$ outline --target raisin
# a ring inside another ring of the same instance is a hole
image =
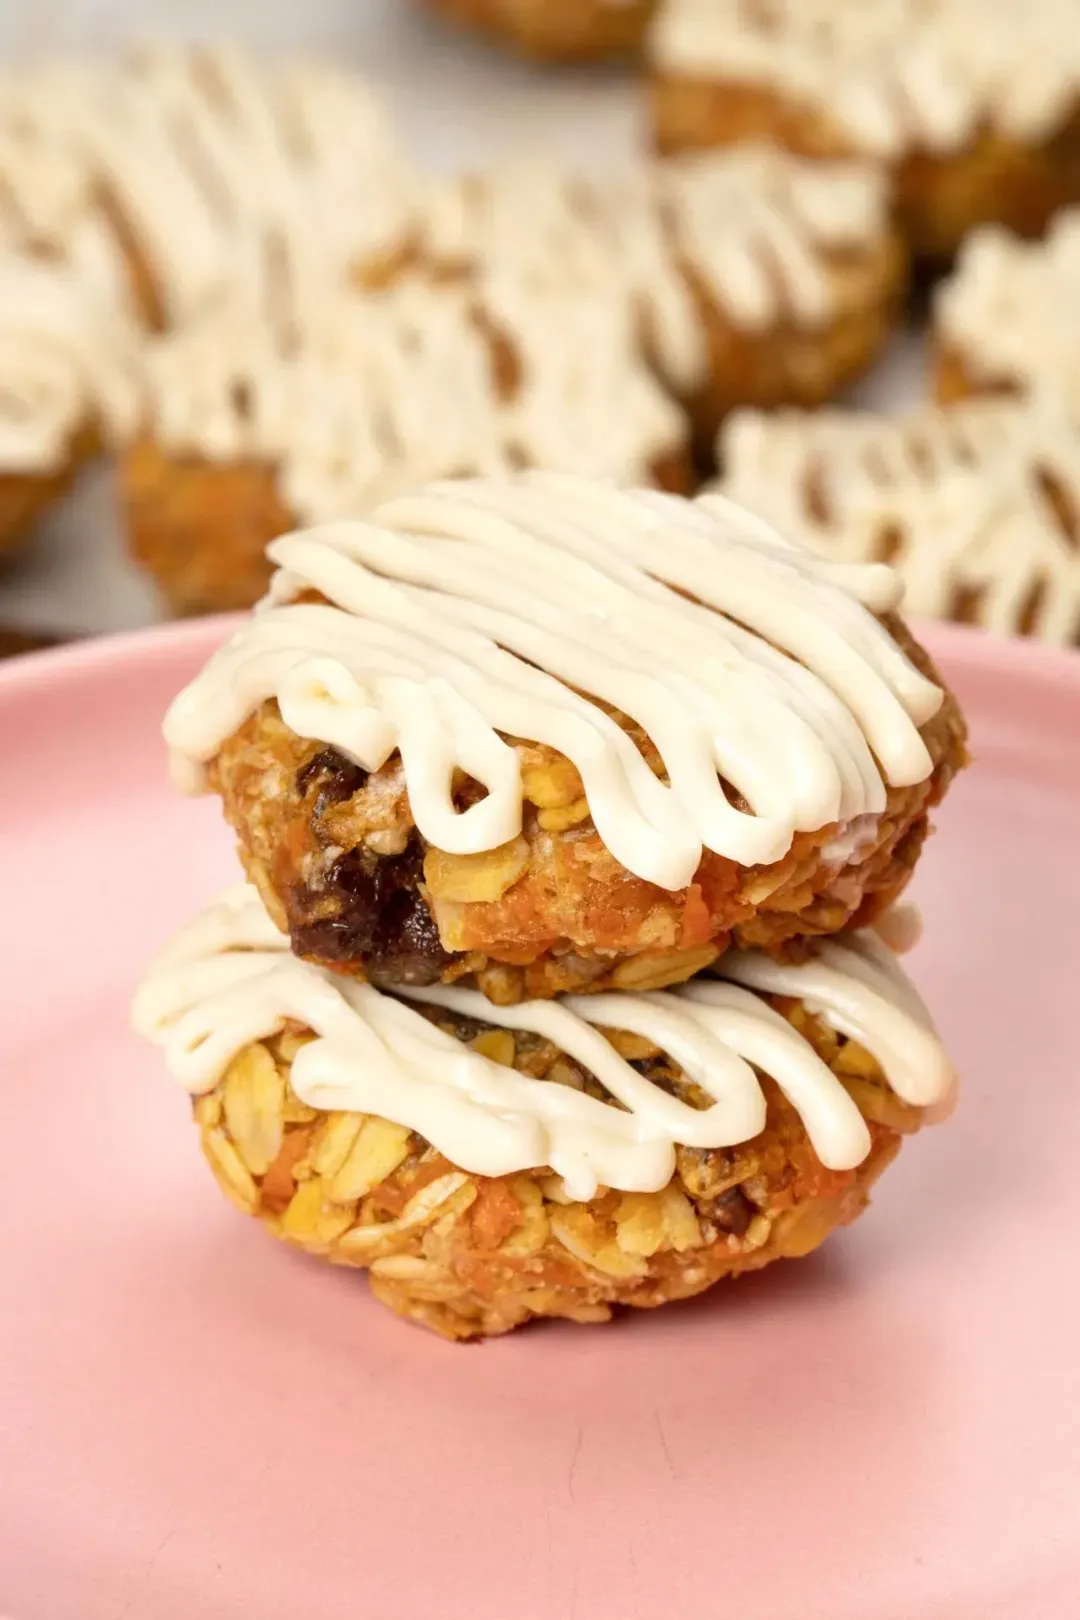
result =
[[[722,1230],[736,1237],[742,1237],[746,1232],[754,1216],[757,1212],[755,1207],[746,1197],[738,1186],[729,1189],[715,1199],[708,1207],[708,1218]]]
[[[287,899],[291,939],[297,953],[336,966],[363,967],[371,983],[390,985],[401,983],[420,985],[436,982],[450,958],[441,946],[436,926],[420,891],[423,855],[415,838],[401,856],[377,857],[367,851],[353,850],[338,857],[329,869],[323,890],[316,896],[304,888],[294,888]],[[312,917],[312,903],[317,902],[319,914]]]
[[[318,783],[318,791],[312,811],[313,821],[318,822],[327,809],[350,799],[363,788],[369,773],[331,747],[317,753],[296,772],[295,787],[297,794],[304,798],[314,785]]]

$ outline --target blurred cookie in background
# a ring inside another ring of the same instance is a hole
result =
[[[407,249],[421,187],[364,80],[333,67],[299,62],[269,67],[235,47],[156,44],[104,61],[53,61],[0,74],[0,551],[15,546],[94,455],[130,442],[141,418],[148,371],[142,356],[147,333],[186,330],[224,304],[247,330],[274,286],[309,290],[313,301],[348,285],[377,286],[393,274]]]
[[[64,638],[54,635],[21,628],[0,625],[0,659],[9,658],[52,647],[61,644]]]
[[[665,0],[651,34],[652,122],[660,151],[712,148],[766,135],[798,152],[817,157],[856,156],[881,162],[891,173],[899,219],[916,254],[949,257],[974,226],[995,221],[1026,235],[1039,233],[1056,209],[1080,197],[1080,18],[1072,0],[768,0]]]
[[[906,255],[890,220],[885,182],[873,166],[851,162],[812,163],[765,143],[737,150],[643,163],[603,175],[549,163],[512,163],[452,180],[436,188],[417,228],[421,260],[442,277],[481,286],[493,279],[623,302],[636,326],[643,354],[690,417],[699,449],[710,454],[719,422],[735,406],[815,405],[829,400],[874,363],[893,327],[906,292]]]
[[[436,185],[417,217],[409,265],[379,292],[350,289],[320,276],[238,279],[233,295],[144,347],[144,419],[122,466],[125,519],[134,556],[158,582],[173,612],[188,613],[250,606],[269,582],[265,544],[293,525],[359,516],[409,484],[447,476],[551,467],[685,492],[693,480],[692,449],[710,452],[718,423],[735,405],[820,404],[871,364],[892,328],[905,283],[905,263],[876,170],[848,162],[819,166],[769,147],[638,166],[599,178],[547,164],[512,164]]]
[[[372,91],[359,75],[304,60],[273,66],[232,45],[155,44],[133,50],[112,61],[51,62],[0,78],[0,226],[6,214],[14,243],[72,264],[85,280],[110,283],[155,330],[182,324],[231,286],[253,256],[281,264],[292,274],[313,259],[323,270],[378,281],[405,248],[418,184]]]
[[[656,0],[420,0],[421,4],[454,23],[478,31],[525,57],[542,61],[587,61],[638,54],[642,46],[650,20],[656,10]]]
[[[492,277],[483,287],[436,285],[412,275],[381,294],[306,297],[287,310],[225,303],[188,328],[162,337],[147,349],[145,414],[122,465],[123,518],[134,557],[150,574],[176,614],[249,607],[264,591],[272,571],[263,551],[270,540],[293,526],[365,515],[380,501],[428,479],[547,465],[683,491],[691,479],[687,424],[639,354],[628,313],[618,302],[593,293],[574,296]]]
[[[935,304],[936,393],[943,403],[983,392],[1052,398],[1080,422],[1080,208],[1063,211],[1042,241],[1026,242],[998,228],[987,227],[973,234],[963,248],[954,275],[938,289]]]
[[[108,443],[117,441],[131,426],[138,409],[134,333],[122,309],[63,265],[0,249],[0,553],[15,548],[42,513],[69,487],[82,467]]]
[[[944,408],[931,405],[896,419],[836,410],[735,415],[720,435],[721,493],[742,503],[818,553],[845,562],[885,561],[898,571],[905,584],[905,605],[909,613],[978,624],[1000,633],[1028,635],[1059,644],[1080,645],[1080,431],[1063,411],[991,398]]]

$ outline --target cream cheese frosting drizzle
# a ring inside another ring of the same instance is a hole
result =
[[[129,432],[137,414],[139,400],[135,368],[136,338],[122,308],[84,286],[66,266],[0,251],[0,472],[46,472],[64,466],[73,439],[82,429],[97,430],[107,439],[119,439]]]
[[[417,182],[394,144],[378,106],[363,81],[332,67],[301,63],[266,68],[228,45],[190,47],[160,44],[145,47],[109,64],[55,64],[31,74],[33,94],[0,84],[0,180],[33,215],[32,191],[39,175],[48,181],[49,208],[34,230],[60,250],[86,254],[89,235],[100,257],[102,235],[135,252],[153,287],[163,324],[188,320],[235,280],[238,257],[255,253],[295,263],[298,275],[315,255],[327,277],[375,269],[405,246],[417,198]]]
[[[490,274],[624,298],[638,311],[650,350],[674,385],[688,392],[702,381],[707,369],[707,342],[699,300],[701,294],[738,329],[761,333],[784,321],[811,328],[826,324],[850,296],[851,278],[834,274],[829,255],[879,249],[888,229],[884,180],[872,167],[851,163],[813,164],[765,144],[687,159],[640,165],[629,173],[595,176],[539,161],[509,163],[437,186],[420,220],[422,252],[440,266],[485,276]]]
[[[983,227],[965,241],[955,273],[939,290],[936,301],[937,334],[946,351],[959,358],[974,384],[1011,387],[1023,393],[1044,395],[1059,403],[1080,422],[1080,207],[1060,213],[1043,241],[1025,242],[998,227]]]
[[[1080,101],[1080,40],[1074,0],[801,0],[666,0],[652,32],[652,57],[661,73],[755,85],[791,97],[816,111],[861,149],[892,159],[918,147],[947,153],[963,146],[987,125],[1021,142],[1045,140],[1071,116]]]
[[[472,288],[434,286],[411,276],[382,293],[358,297],[319,283],[298,286],[293,275],[260,284],[256,284],[179,330],[149,342],[144,359],[146,430],[166,453],[232,463],[255,463],[273,467],[280,495],[299,522],[315,522],[365,513],[391,494],[434,478],[462,473],[509,473],[515,466],[547,463],[642,482],[684,445],[686,425],[637,352],[628,315],[596,292],[577,297],[492,279],[480,304]],[[499,374],[494,332],[512,356],[514,375],[508,384]]]
[[[268,550],[278,569],[268,598],[170,707],[164,730],[180,778],[198,783],[201,767],[253,710],[272,697],[295,733],[330,744],[371,771],[400,751],[412,812],[421,834],[435,847],[463,855],[497,847],[521,830],[522,802],[518,757],[500,734],[550,745],[579,769],[598,835],[628,871],[673,891],[690,882],[705,848],[747,865],[780,859],[798,830],[816,830],[882,811],[889,784],[915,784],[930,775],[931,760],[917,728],[940,706],[942,692],[915,669],[872,613],[835,581],[861,588],[877,609],[894,606],[900,592],[887,568],[833,571],[727,501],[694,502],[563,475],[531,474],[518,479],[448,482],[384,504],[369,522],[329,525],[276,540]],[[668,779],[663,782],[602,704],[635,719],[653,741]],[[488,792],[465,811],[456,810],[451,790],[456,769],[475,777]],[[737,810],[720,779],[745,798],[750,811]],[[323,604],[295,600],[319,592]]]
[[[134,1001],[136,1031],[163,1048],[170,1073],[194,1095],[211,1090],[243,1047],[276,1034],[291,1020],[315,1035],[294,1057],[291,1084],[302,1101],[315,1108],[373,1113],[416,1131],[461,1169],[491,1176],[547,1165],[563,1177],[571,1197],[589,1199],[600,1185],[628,1191],[658,1191],[673,1175],[676,1145],[716,1149],[753,1139],[765,1126],[766,1104],[756,1071],[771,1077],[796,1109],[823,1164],[839,1171],[857,1166],[870,1150],[869,1132],[853,1100],[809,1044],[762,996],[793,995],[824,1021],[871,1052],[896,1095],[916,1107],[939,1103],[951,1090],[953,1074],[918,995],[878,939],[861,933],[825,945],[804,965],[781,967],[755,955],[728,954],[720,963],[725,979],[695,982],[675,992],[605,995],[496,1007],[478,992],[455,988],[409,990],[402,1000],[297,959],[274,927],[251,885],[230,889],[175,938],[154,964]],[[408,1003],[415,1001],[504,1028],[531,1031],[552,1041],[594,1075],[612,1101],[526,1076],[493,1062],[430,1023]],[[620,1057],[601,1032],[605,1028],[631,1030],[659,1046],[712,1101],[695,1109],[658,1086]]]
[[[0,76],[0,237],[15,247],[60,254],[84,222],[90,209],[90,188],[86,165],[61,143],[55,132],[43,127],[42,105],[51,95],[49,76],[42,70],[25,70]]]
[[[929,407],[895,420],[838,411],[736,414],[721,434],[722,490],[831,560],[858,564],[886,556],[905,584],[905,602],[912,612],[938,617],[965,616],[1002,633],[1024,632],[1064,645],[1080,640],[1080,551],[1075,526],[1080,508],[1080,429],[1068,415],[1048,403],[1028,406],[983,398],[950,408]]]

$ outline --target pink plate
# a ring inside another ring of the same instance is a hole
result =
[[[225,1205],[199,1159],[184,1098],[126,1028],[128,996],[150,950],[236,869],[215,802],[183,802],[169,791],[157,728],[164,704],[223,632],[206,622],[37,656],[0,673],[4,1150],[0,1189],[0,1614],[22,1620],[570,1620],[1069,1620],[1080,1611],[1080,1086],[1078,1076],[1080,865],[1080,658],[939,629],[931,637],[970,712],[979,764],[952,794],[916,885],[928,926],[914,966],[966,1077],[960,1115],[906,1149],[866,1220],[811,1260],[721,1288],[704,1300],[600,1328],[544,1326],[480,1348],[454,1347],[398,1321],[369,1299],[363,1280],[283,1251]]]

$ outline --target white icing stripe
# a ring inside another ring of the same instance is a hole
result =
[[[0,472],[49,472],[65,465],[73,438],[83,429],[98,429],[108,438],[117,438],[130,431],[138,410],[137,375],[134,362],[136,338],[121,308],[81,284],[67,267],[0,252]]]
[[[761,86],[807,105],[865,151],[893,158],[919,146],[935,152],[956,152],[987,125],[1023,143],[1043,141],[1057,130],[1080,104],[1080,37],[1075,0],[752,0],[664,0],[652,34],[652,57],[662,73]]]
[[[719,448],[723,491],[834,562],[862,564],[887,554],[904,586],[905,605],[914,613],[947,618],[962,609],[982,625],[1007,634],[1023,630],[1058,645],[1080,642],[1080,548],[1075,527],[1080,509],[1080,424],[1048,400],[1030,406],[980,398],[948,409],[929,407],[894,420],[838,411],[735,414],[722,431]]]
[[[547,1165],[564,1177],[571,1196],[587,1200],[601,1186],[646,1191],[661,1189],[673,1174],[676,1145],[719,1148],[753,1139],[765,1126],[765,1101],[754,1068],[772,1077],[796,1109],[823,1164],[834,1169],[854,1168],[869,1151],[869,1132],[853,1100],[806,1040],[759,996],[734,983],[698,981],[676,992],[606,995],[496,1008],[477,992],[453,988],[404,991],[408,998],[508,1029],[531,1031],[550,1040],[594,1075],[614,1100],[611,1104],[554,1082],[538,1081],[491,1061],[430,1024],[403,1001],[294,958],[251,887],[239,884],[179,934],[154,964],[134,1000],[135,1030],[164,1049],[170,1072],[195,1095],[213,1088],[238,1052],[294,1020],[317,1036],[294,1057],[291,1084],[302,1101],[316,1108],[374,1113],[417,1131],[459,1168],[491,1176]],[[803,966],[785,968],[731,952],[721,964],[728,977],[801,999],[827,1023],[865,1044],[900,1097],[919,1105],[941,1101],[951,1089],[953,1074],[918,997],[880,944],[867,936],[846,936]],[[656,1043],[714,1102],[694,1109],[654,1084],[618,1055],[597,1027],[630,1030]]]
[[[974,384],[1004,385],[1057,402],[1080,423],[1080,207],[1060,213],[1043,240],[1027,243],[994,226],[973,232],[963,246],[955,273],[937,292],[935,309],[938,335],[945,349],[959,357]]]
[[[516,756],[496,733],[548,744],[577,765],[600,839],[630,872],[674,891],[690,883],[705,848],[747,865],[782,858],[797,830],[815,830],[885,808],[885,783],[918,783],[932,767],[918,728],[940,705],[942,693],[916,671],[871,614],[829,582],[828,570],[769,535],[731,506],[704,506],[573,478],[536,474],[523,479],[438,485],[383,506],[369,523],[339,524],[283,538],[268,549],[279,569],[266,602],[173,703],[165,721],[165,737],[179,765],[202,765],[261,702],[274,697],[288,726],[375,770],[400,748],[412,813],[423,836],[437,848],[467,854],[494,848],[520,831],[523,803]],[[670,785],[662,784],[598,699],[639,722],[659,753]],[[480,780],[488,794],[461,813],[451,799],[456,768]],[[721,789],[720,776],[747,799],[751,813],[736,810]],[[292,603],[313,589],[333,606]]]
[[[686,424],[637,351],[628,313],[595,294],[574,296],[491,283],[480,311],[472,289],[432,286],[408,277],[384,293],[357,298],[321,285],[319,297],[289,274],[276,285],[260,285],[257,263],[235,298],[179,330],[149,344],[145,357],[147,432],[166,453],[221,462],[254,462],[273,468],[282,499],[301,523],[365,513],[390,495],[428,480],[463,473],[501,473],[521,464],[546,464],[642,482],[685,444]],[[500,386],[489,330],[500,332],[520,373],[513,391]]]
[[[940,1049],[928,1013],[883,943],[871,933],[843,936],[843,943],[828,939],[816,943],[813,960],[796,966],[781,964],[761,954],[733,952],[718,965],[724,976],[753,990],[797,998],[815,1015],[844,1035],[862,1045],[875,1057],[896,1093],[911,1105],[926,1106],[941,1099]],[[711,987],[690,984],[685,993],[692,998],[708,993]]]
[[[852,163],[811,163],[767,145],[636,167],[631,173],[595,176],[543,163],[514,163],[447,182],[435,190],[421,221],[421,251],[438,265],[540,286],[625,299],[641,316],[650,350],[671,382],[686,393],[701,384],[708,372],[707,336],[691,279],[724,318],[740,329],[761,334],[783,321],[814,329],[833,319],[851,296],[850,254],[879,248],[887,230],[885,183],[876,169]],[[839,251],[848,255],[845,276],[833,272],[829,256]]]
[[[88,237],[100,242],[115,216],[146,267],[169,324],[189,319],[232,284],[244,255],[284,262],[296,281],[310,275],[316,260],[324,281],[378,265],[406,244],[418,196],[418,183],[396,146],[364,81],[326,66],[263,67],[228,46],[155,45],[107,66],[56,64],[0,82],[0,197],[11,196],[10,213],[27,241],[84,257]]]

